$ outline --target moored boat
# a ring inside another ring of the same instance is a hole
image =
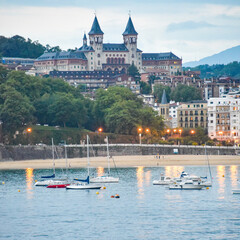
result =
[[[182,182],[169,185],[169,190],[200,190],[205,187],[203,186],[199,183],[199,184],[194,183],[192,180],[187,180]]]

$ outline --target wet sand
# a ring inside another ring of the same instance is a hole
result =
[[[120,168],[125,167],[133,167],[140,166],[149,167],[172,166],[180,166],[207,165],[206,155],[162,155],[158,156],[152,155],[145,155],[143,156],[114,156],[110,161],[111,167],[116,167]],[[27,169],[25,168],[43,169],[52,168],[53,164],[52,159],[47,159],[41,160],[12,161],[0,162],[0,169]],[[232,155],[212,155],[208,157],[210,165],[240,165],[240,156]],[[68,168],[83,168],[87,167],[87,158],[72,158],[68,160]],[[90,167],[107,167],[107,157],[96,157],[94,158],[90,158]],[[65,159],[55,159],[55,168],[65,168],[66,164]]]

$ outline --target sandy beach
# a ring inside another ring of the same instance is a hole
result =
[[[159,156],[151,155],[145,155],[143,156],[115,156],[110,160],[111,164],[111,167],[118,167],[118,168],[142,166],[147,167],[174,166],[199,165],[206,165],[207,161],[205,155],[163,155]],[[41,169],[52,168],[52,159],[45,159],[43,160],[34,160],[16,161],[12,161],[0,162],[0,169],[27,169],[25,168]],[[210,165],[240,165],[240,156],[232,155],[212,155],[208,156]],[[87,158],[73,158],[68,160],[68,164],[69,168],[85,168],[87,165]],[[96,157],[90,159],[90,167],[107,167],[107,157]],[[65,168],[66,164],[64,159],[55,159],[55,168]]]

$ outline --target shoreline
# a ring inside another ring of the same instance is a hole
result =
[[[138,167],[136,166],[151,167],[174,166],[198,166],[207,165],[207,160],[205,155],[143,155],[135,156],[131,155],[129,156],[115,156],[110,159],[110,167],[113,168],[118,167],[116,168]],[[52,168],[53,164],[53,159],[47,159],[41,160],[10,161],[0,162],[0,170],[23,169],[29,168],[38,169],[47,169]],[[208,157],[210,165],[240,165],[240,156],[234,155],[210,155]],[[68,161],[68,168],[87,168],[87,158],[69,158]],[[107,157],[91,157],[90,160],[90,167],[94,168],[101,167],[107,168]],[[66,163],[65,159],[55,159],[55,168],[66,168]]]

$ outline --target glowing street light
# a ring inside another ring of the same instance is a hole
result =
[[[150,129],[148,128],[146,128],[145,131],[146,133],[150,133]]]
[[[165,131],[169,134],[171,130],[169,129],[168,129]]]
[[[27,128],[27,132],[30,133],[32,132],[32,128]]]
[[[192,130],[190,132],[192,135],[196,133],[194,132],[196,131]]]
[[[173,129],[173,132],[176,133],[178,131],[175,129]]]
[[[141,135],[142,131],[142,128],[140,126],[137,130],[139,134],[139,143],[141,146],[141,139],[142,133]]]
[[[101,128],[102,127],[98,128],[98,132],[100,132],[100,133],[104,130]]]
[[[182,132],[182,129],[177,130],[179,131],[181,137]]]

